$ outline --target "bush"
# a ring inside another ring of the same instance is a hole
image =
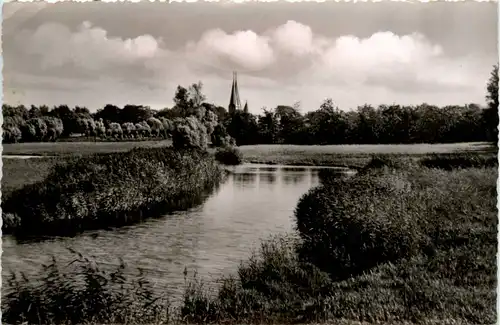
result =
[[[240,151],[237,147],[226,147],[222,148],[218,148],[215,154],[215,159],[221,163],[227,165],[237,165],[241,164],[242,160],[242,155]]]
[[[412,204],[417,199],[412,196],[412,186],[404,174],[386,173],[378,175],[372,174],[359,175],[352,178],[341,178],[332,180],[323,186],[313,189],[300,200],[295,212],[298,230],[304,242],[301,255],[329,273],[333,279],[343,279],[363,272],[379,264],[410,256],[420,251],[421,246],[426,244],[426,239],[422,232]]]
[[[205,192],[212,189],[221,181],[222,171],[215,159],[205,152],[157,148],[143,148],[120,153],[100,154],[76,159],[55,166],[45,180],[24,187],[14,191],[2,204],[4,219],[11,225],[19,225],[13,230],[16,235],[38,234],[42,235],[55,234],[71,234],[82,230],[124,225],[147,217],[158,216],[165,212],[180,209],[185,209],[202,202]],[[14,214],[19,220],[14,222],[6,213]]]
[[[391,155],[375,155],[364,167],[359,170],[360,174],[374,173],[378,173],[390,170],[396,170],[407,169],[411,168],[415,166],[412,162],[408,157],[403,158],[401,157],[395,157]]]

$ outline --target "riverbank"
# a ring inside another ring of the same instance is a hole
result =
[[[493,323],[495,318],[496,278],[496,186],[497,168],[485,166],[460,166],[456,160],[436,159],[433,168],[396,161],[373,161],[369,168],[353,177],[323,179],[323,186],[313,189],[299,201],[295,214],[298,232],[289,238],[279,238],[262,244],[261,250],[240,266],[232,279],[221,279],[221,289],[212,292],[200,281],[187,279],[184,299],[178,309],[155,294],[133,294],[139,283],[125,279],[132,291],[120,291],[120,277],[95,268],[90,261],[81,260],[69,268],[59,263],[56,281],[50,272],[40,274],[41,287],[19,280],[18,290],[4,300],[4,319],[16,323],[16,317],[26,316],[26,322],[53,323],[55,319],[77,324],[84,320],[88,323],[230,323],[301,323],[358,324],[379,323],[402,324],[464,324]],[[105,285],[98,276],[85,276],[94,270],[109,281]],[[87,286],[80,281],[89,278]]]
[[[164,148],[144,148],[123,152],[90,155],[80,158],[54,158],[18,161],[16,165],[7,163],[7,167],[18,171],[18,175],[24,173],[24,178],[15,182],[8,182],[7,191],[3,193],[2,207],[3,227],[4,233],[12,233],[18,236],[45,235],[70,235],[88,229],[96,229],[119,226],[138,221],[151,216],[201,203],[205,192],[210,190],[219,183],[224,172],[210,154],[194,151],[180,151]]]

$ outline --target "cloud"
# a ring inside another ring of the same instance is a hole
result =
[[[236,67],[242,68],[246,70],[260,70],[265,68],[272,64],[275,59],[273,50],[270,45],[267,37],[258,35],[252,31],[239,31],[229,35],[220,29],[216,29],[205,32],[197,43],[192,42],[187,45],[186,51],[199,62],[213,66],[223,67],[224,64],[231,64]]]
[[[146,34],[128,38],[111,36],[103,29],[86,21],[73,30],[59,23],[44,23],[34,30],[24,30],[16,34],[15,42],[6,45],[6,86],[12,85],[11,76],[21,73],[39,76],[38,83],[29,83],[27,77],[16,83],[16,88],[26,87],[39,98],[43,98],[42,87],[47,94],[47,100],[51,100],[49,88],[54,87],[54,78],[71,78],[74,91],[65,90],[63,85],[56,87],[62,98],[75,98],[73,102],[88,101],[95,107],[120,95],[120,103],[147,100],[150,105],[161,107],[170,105],[177,84],[186,85],[199,80],[203,81],[208,98],[218,104],[226,105],[232,69],[239,71],[241,96],[248,100],[255,113],[262,106],[272,107],[279,104],[290,104],[300,99],[307,110],[316,109],[325,97],[332,97],[343,109],[366,103],[377,104],[395,102],[403,104],[429,103],[446,104],[483,101],[485,83],[492,65],[477,54],[462,57],[448,55],[440,44],[433,43],[420,33],[398,35],[389,31],[380,31],[366,37],[347,35],[332,39],[316,33],[310,26],[291,20],[260,33],[250,30],[227,32],[220,29],[207,30],[198,39],[187,41],[179,48],[169,48],[168,40]],[[53,78],[45,86],[41,85],[44,78]],[[79,88],[77,76],[84,80]]]
[[[33,33],[22,31],[17,38],[17,42],[26,54],[39,56],[42,69],[58,68],[70,64],[82,69],[99,71],[114,65],[122,65],[133,64],[139,61],[151,59],[163,54],[159,45],[159,41],[149,35],[143,35],[132,39],[130,38],[125,39],[114,37],[109,37],[104,29],[92,26],[90,22],[86,21],[79,26],[77,31],[72,31],[67,27],[58,23],[46,23],[37,28]]]
[[[312,54],[317,46],[318,45],[314,44],[315,40],[312,30],[309,26],[304,25],[294,21],[287,21],[284,25],[277,27],[272,33],[272,38],[274,43],[277,48],[283,51],[299,57]]]

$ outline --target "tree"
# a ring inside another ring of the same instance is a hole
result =
[[[498,125],[499,121],[498,114],[499,99],[498,96],[499,78],[498,71],[499,67],[498,64],[494,66],[487,84],[487,93],[486,97],[488,108],[484,112],[483,118],[485,126],[487,133],[488,140],[496,142],[498,141]]]
[[[147,121],[148,125],[150,126],[151,130],[152,133],[159,137],[161,135],[164,128],[164,126],[162,122],[158,119],[153,117],[150,117]]]
[[[235,140],[238,145],[245,145],[258,143],[258,127],[256,117],[250,113],[246,113],[238,110],[227,120],[225,126],[228,132]]]
[[[101,117],[106,124],[107,125],[112,122],[119,123],[126,122],[121,120],[121,109],[115,105],[107,104],[104,108],[97,111],[94,116],[94,119],[99,120]]]
[[[193,116],[188,116],[190,117],[177,119],[174,123],[175,125],[172,137],[173,143],[174,148],[179,149],[197,149],[206,150],[208,146],[208,136],[206,128],[200,120]]]
[[[273,110],[268,110],[267,108],[263,108],[263,115],[258,117],[258,122],[259,142],[266,144],[272,144],[277,143],[278,138],[279,126],[279,122],[278,117]]]
[[[62,120],[61,119],[49,116],[43,116],[42,118],[47,126],[47,137],[49,141],[54,141],[59,137],[62,135],[64,129]]]
[[[148,137],[151,136],[151,128],[146,121],[142,121],[140,122],[135,124],[136,132],[139,135],[144,137]]]
[[[47,126],[45,122],[42,118],[32,118],[27,120],[25,125],[21,129],[22,134],[22,138],[28,141],[40,141],[44,140],[47,134]]]
[[[137,105],[125,105],[121,111],[120,114],[120,120],[123,122],[139,123],[140,121],[144,121],[149,119],[149,118],[153,117],[153,111],[148,107]]]
[[[131,137],[135,134],[136,128],[134,124],[130,122],[126,122],[121,125],[122,129],[124,135],[128,137]]]
[[[67,105],[60,105],[54,107],[50,112],[50,116],[61,119],[63,124],[63,136],[68,136],[73,133],[78,133],[78,118],[91,118],[90,114],[86,115],[85,113],[85,109],[77,107],[75,110],[71,110]]]
[[[206,96],[202,93],[203,84],[200,80],[198,83],[195,83],[190,86],[188,90],[188,98],[190,106],[194,108],[196,108],[202,105],[202,103],[206,100]]]
[[[175,108],[173,109],[175,110],[179,113],[180,117],[186,117],[189,109],[189,97],[188,90],[185,88],[179,85],[176,90],[174,97]]]

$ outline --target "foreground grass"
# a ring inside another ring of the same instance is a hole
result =
[[[35,235],[70,235],[83,230],[120,226],[175,209],[183,209],[199,203],[203,200],[206,191],[211,189],[219,183],[223,175],[223,171],[213,157],[206,153],[194,151],[178,151],[162,148],[142,148],[123,153],[98,154],[79,158],[67,159],[51,168],[49,173],[43,180],[29,184],[13,191],[2,199],[3,232],[20,236]]]
[[[335,178],[324,174],[323,185],[313,189],[301,199],[296,209],[297,233],[289,237],[277,238],[263,243],[260,250],[240,265],[234,277],[223,279],[219,289],[211,290],[195,279],[187,285],[184,298],[178,309],[171,309],[169,304],[154,304],[161,301],[161,295],[135,295],[134,308],[127,310],[122,307],[128,303],[125,293],[103,283],[116,283],[109,272],[101,275],[108,281],[94,280],[86,267],[83,272],[65,271],[55,281],[48,271],[36,282],[20,279],[11,294],[3,300],[4,320],[8,322],[53,323],[55,319],[77,324],[81,320],[93,320],[97,323],[123,322],[125,315],[128,323],[153,323],[172,322],[195,323],[301,323],[326,322],[332,324],[359,324],[374,323],[397,324],[491,324],[495,322],[497,225],[496,194],[497,167],[480,166],[461,168],[454,159],[448,162],[434,158],[434,165],[441,168],[427,168],[418,163],[374,161],[358,175],[351,178]],[[85,290],[77,289],[64,276],[81,275]],[[84,311],[71,318],[81,307]]]

